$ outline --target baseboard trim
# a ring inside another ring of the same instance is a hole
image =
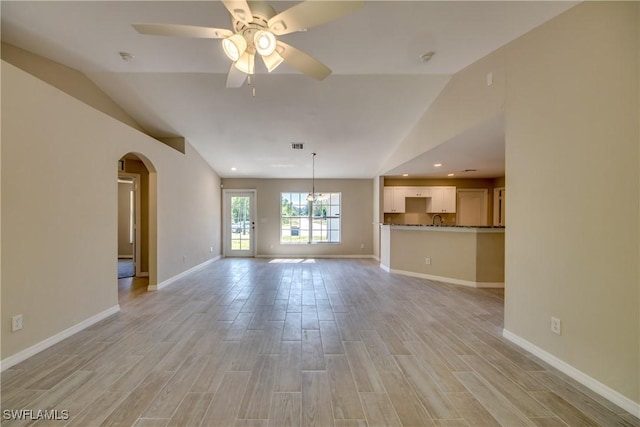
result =
[[[476,288],[504,288],[504,282],[477,282],[453,278],[414,272],[404,270],[392,269],[385,265],[380,264],[381,268],[386,271],[392,273],[418,278],[436,281]]]
[[[320,254],[316,255],[310,254],[298,255],[290,254],[285,255],[256,255],[255,258],[280,258],[284,259],[301,258],[309,259],[310,258],[323,259],[321,258],[330,259],[375,259],[374,255],[340,255]]]
[[[599,395],[622,408],[640,419],[640,403],[634,401],[605,385],[600,382],[539,347],[523,338],[503,328],[503,337],[522,348],[533,354],[542,360],[580,383]]]
[[[217,256],[182,272],[177,275],[170,278],[162,282],[155,285],[150,285],[147,287],[147,291],[157,291],[190,274],[207,266],[220,259],[221,259],[221,256]]]
[[[52,346],[67,338],[120,311],[120,306],[116,305],[93,316],[42,341],[0,361],[0,372],[1,372],[21,362]]]
[[[118,255],[118,259],[133,259],[133,255]]]

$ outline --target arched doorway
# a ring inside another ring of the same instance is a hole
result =
[[[138,292],[156,289],[157,281],[157,180],[156,169],[149,159],[140,153],[130,152],[121,157],[118,162],[118,254],[119,260],[130,256],[133,267],[132,277],[124,280],[119,277],[124,274],[119,273],[118,285],[120,293]],[[126,190],[130,191],[128,196]]]

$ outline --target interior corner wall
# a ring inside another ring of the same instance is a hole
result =
[[[2,41],[0,51],[1,59],[31,74],[83,102],[144,133],[147,132],[117,104],[108,96],[92,81],[79,71],[44,57],[35,54]]]
[[[453,138],[470,129],[502,115],[504,111],[504,95],[506,80],[504,72],[504,49],[501,48],[460,71],[453,76],[436,99],[429,107],[413,128],[384,163],[380,171],[382,174]],[[493,75],[493,83],[490,87],[486,85],[486,76],[490,71]]]
[[[639,2],[584,2],[520,38],[509,46],[507,60],[506,147],[507,204],[505,329],[557,358],[640,405],[640,279],[639,268],[640,178],[638,165],[640,140],[639,125]],[[562,320],[562,335],[550,331],[551,316]]]
[[[152,163],[157,173],[150,177],[157,181],[157,197],[149,202],[158,204],[157,229],[157,281],[164,281],[220,254],[220,178],[187,143],[186,154],[182,154],[76,99],[2,60],[1,82],[2,122],[1,184],[2,272],[1,306],[2,322],[0,359],[4,360],[21,352],[118,305],[117,284],[117,161],[128,152],[142,153]],[[10,317],[21,313],[24,318],[24,329],[13,334],[10,329]]]

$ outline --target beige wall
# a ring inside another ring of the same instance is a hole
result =
[[[493,286],[504,283],[504,233],[500,231],[489,232],[482,229],[478,231],[467,229],[445,229],[430,227],[410,227],[397,229],[385,225],[382,232],[389,234],[385,242],[390,242],[388,250],[384,260],[391,269],[420,274],[458,280],[479,286]],[[430,258],[430,265],[425,264],[425,258]]]
[[[280,192],[310,192],[312,181],[307,179],[223,179],[224,189],[255,189],[257,193],[257,226],[257,256],[316,256],[373,255],[372,225],[373,221],[373,184],[371,179],[354,179],[316,180],[315,189],[319,192],[342,192],[341,231],[341,244],[287,245],[280,245]],[[359,247],[364,243],[364,248]]]
[[[506,278],[505,329],[566,363],[631,401],[640,403],[640,250],[639,103],[638,99],[640,4],[636,2],[584,2],[486,57],[457,74],[388,161],[382,172],[393,168],[485,120],[504,113],[506,132],[506,178],[508,222],[506,233]],[[550,316],[563,320],[563,334],[559,336],[550,332]],[[494,72],[494,85],[486,87],[485,78],[489,71]]]
[[[614,3],[586,2],[526,35],[510,46],[507,64],[506,132],[508,233],[506,242],[507,258],[506,329],[538,346],[636,402],[640,402],[640,325],[639,224],[640,212],[638,104],[640,3],[636,2]],[[550,332],[550,316],[561,318],[564,331],[561,337]]]
[[[151,205],[157,204],[158,217],[152,221],[152,231],[157,224],[157,255],[157,281],[161,282],[220,254],[220,179],[189,145],[183,154],[102,113],[4,61],[2,65],[2,156],[1,160],[2,280],[1,299],[2,309],[1,358],[5,359],[91,317],[117,305],[117,162],[125,153],[132,152],[141,153],[152,163],[157,173],[151,177],[157,181],[157,198],[151,198]],[[24,330],[10,333],[10,316],[24,314]]]

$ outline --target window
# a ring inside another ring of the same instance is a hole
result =
[[[340,243],[340,227],[341,193],[323,193],[321,199],[314,202],[307,201],[308,193],[281,193],[281,232],[280,243],[286,244],[333,243]]]

